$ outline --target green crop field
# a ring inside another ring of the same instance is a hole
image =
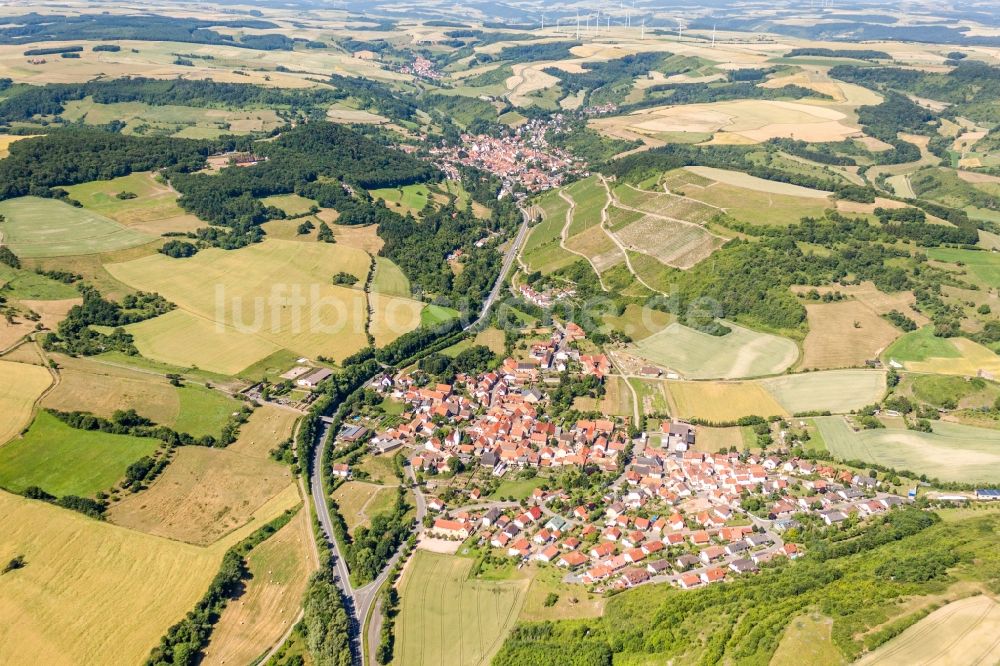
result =
[[[987,251],[967,250],[951,248],[928,248],[927,255],[929,259],[956,264],[964,264],[964,269],[969,273],[972,280],[993,288],[1000,287],[1000,255]]]
[[[601,223],[601,211],[607,203],[607,192],[595,175],[577,182],[565,188],[566,194],[570,196],[576,205],[574,209],[573,219],[568,231],[570,236],[580,233],[591,227]]]
[[[153,237],[124,227],[112,220],[85,209],[75,208],[58,200],[33,197],[21,197],[0,202],[0,214],[7,219],[0,227],[4,240],[16,254],[22,257],[50,257],[100,253],[137,246],[152,241]]]
[[[381,293],[392,296],[411,297],[411,287],[408,279],[399,267],[389,259],[384,257],[375,257],[376,267],[372,286],[372,290]]]
[[[672,324],[662,331],[637,342],[630,349],[631,353],[662,366],[676,371],[688,378],[695,379],[752,377],[780,373],[792,365],[798,357],[798,350],[794,342],[785,338],[754,331],[726,322],[732,331],[724,336],[714,336],[703,333],[677,323]]]
[[[210,435],[218,437],[223,427],[232,413],[238,411],[241,405],[238,401],[217,390],[209,389],[197,384],[188,384],[179,389],[180,407],[174,428],[180,432],[186,432],[195,436]]]
[[[60,282],[28,270],[10,268],[5,264],[0,263],[0,286],[5,297],[33,300],[59,300],[78,297],[79,293],[74,286]],[[0,234],[4,228],[0,226]]]
[[[885,372],[876,370],[833,370],[827,371],[787,375],[761,380],[763,386],[790,414],[813,411],[829,411],[833,413],[846,413],[881,400],[886,389]]]
[[[370,190],[372,196],[385,201],[387,207],[403,214],[408,212],[416,216],[428,203],[430,194],[429,186],[425,184],[416,184],[395,188],[387,188]]]
[[[907,470],[946,481],[1000,483],[1000,432],[952,423],[936,421],[932,423],[933,433],[894,429],[884,429],[853,431],[843,417],[816,417],[816,423],[829,451],[838,458],[863,460],[902,470]]]
[[[30,486],[38,486],[56,496],[68,495],[93,496],[96,492],[108,489],[122,479],[126,468],[138,459],[155,451],[161,445],[158,440],[72,429],[47,412],[40,412],[23,438],[12,441],[0,448],[0,487],[18,493]]]
[[[928,326],[904,335],[886,349],[884,356],[889,359],[896,360],[902,363],[909,361],[925,361],[931,358],[959,358],[960,354],[951,343],[949,339],[933,336],[933,327]]]
[[[449,320],[458,316],[459,312],[455,309],[437,305],[429,304],[422,309],[420,314],[421,320],[421,324],[427,326],[432,326]]]
[[[542,211],[542,221],[533,227],[528,235],[522,250],[522,257],[530,270],[537,270],[547,274],[571,264],[580,259],[571,253],[563,249],[560,245],[561,231],[566,222],[566,215],[569,208],[568,203],[558,195],[558,191],[552,190],[539,197],[536,204]]]
[[[933,328],[929,326],[906,334],[890,346],[883,354],[883,358],[903,364],[906,369],[911,371],[955,375],[974,376],[984,371],[994,375],[1000,371],[1000,357],[989,349],[978,343],[963,337],[940,338],[933,335]]]
[[[468,578],[473,560],[419,550],[414,555],[401,587],[401,610],[396,622],[396,643],[394,652],[398,663],[410,666],[436,666],[440,664],[459,666],[486,664],[500,647],[505,636],[511,629],[523,603],[529,580],[483,581]]]

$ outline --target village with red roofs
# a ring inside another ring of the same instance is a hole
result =
[[[888,492],[876,478],[840,465],[815,463],[789,453],[793,440],[770,452],[706,451],[698,445],[699,425],[667,418],[653,430],[639,431],[624,418],[557,408],[552,398],[569,385],[598,390],[613,369],[607,355],[579,352],[587,336],[577,324],[555,322],[517,353],[504,358],[496,370],[477,374],[456,374],[452,383],[434,383],[419,367],[377,378],[370,388],[401,409],[388,428],[374,424],[349,426],[340,436],[356,439],[362,430],[372,454],[403,454],[427,506],[420,537],[433,549],[453,553],[465,543],[519,563],[563,569],[562,580],[597,592],[658,583],[689,589],[755,573],[777,558],[795,559],[805,552],[797,539],[804,519],[818,526],[851,526],[910,500]],[[532,485],[525,497],[503,496],[502,487],[510,481]],[[334,474],[350,474],[343,465]]]

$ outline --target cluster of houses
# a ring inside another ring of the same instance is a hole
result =
[[[463,540],[478,534],[478,541],[512,558],[565,568],[567,581],[593,586],[596,590],[630,587],[647,583],[667,583],[687,589],[723,581],[732,576],[756,572],[762,564],[778,558],[794,559],[804,554],[801,546],[786,538],[792,528],[799,528],[801,514],[814,513],[827,525],[835,525],[853,517],[860,521],[905,503],[906,499],[880,490],[877,481],[851,471],[778,455],[709,454],[688,450],[695,436],[694,428],[683,423],[661,446],[645,446],[646,438],[638,440],[634,460],[620,479],[601,496],[574,507],[565,491],[536,489],[524,507],[497,503],[485,510],[447,512],[443,503],[436,501],[439,513],[430,531],[435,536]],[[768,498],[774,496],[781,498],[752,513],[742,506],[746,497]]]
[[[574,157],[566,151],[549,145],[545,135],[551,130],[561,130],[565,124],[565,117],[557,113],[552,119],[531,119],[523,123],[504,136],[475,135],[465,134],[461,135],[461,145],[435,147],[430,151],[437,161],[440,168],[451,177],[457,177],[457,164],[479,168],[499,176],[504,182],[501,195],[515,191],[517,185],[531,192],[537,192],[561,186],[567,174],[576,173],[586,175]]]
[[[441,79],[444,76],[434,67],[434,63],[428,59],[422,56],[417,56],[411,64],[404,65],[400,68],[400,72],[431,80]]]
[[[520,284],[517,289],[518,293],[528,302],[540,307],[547,308],[551,307],[555,302],[575,296],[577,290],[569,288],[550,289],[540,292],[526,284]]]
[[[418,385],[412,375],[386,376],[376,381],[375,387],[391,398],[405,405],[401,423],[375,433],[370,442],[373,449],[383,453],[406,446],[411,452],[409,459],[414,469],[434,474],[451,472],[454,459],[460,460],[465,467],[476,465],[488,468],[495,476],[502,476],[510,469],[590,466],[609,471],[617,469],[622,452],[630,445],[625,428],[611,419],[582,419],[570,424],[560,424],[545,414],[545,381],[554,379],[571,364],[579,364],[581,373],[602,379],[611,369],[607,356],[581,354],[568,347],[568,342],[584,338],[583,330],[571,323],[564,328],[556,328],[550,338],[533,345],[524,361],[507,357],[497,370],[476,375],[457,374],[454,384]]]
[[[626,432],[610,419],[580,420],[569,426],[561,426],[539,415],[539,403],[544,397],[538,389],[519,387],[516,371],[502,369],[473,377],[460,374],[455,381],[465,387],[460,393],[453,385],[442,384],[416,388],[409,377],[403,376],[393,381],[390,396],[407,404],[407,420],[376,434],[370,442],[376,450],[383,452],[406,446],[412,451],[409,460],[414,469],[436,473],[451,472],[452,459],[458,459],[467,465],[477,464],[487,468],[496,476],[501,476],[512,468],[550,468],[564,466],[595,466],[608,471],[617,469],[619,457],[628,445]],[[445,436],[436,436],[442,422],[455,427]]]

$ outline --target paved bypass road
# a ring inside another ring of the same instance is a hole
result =
[[[362,637],[364,622],[377,599],[381,587],[399,556],[398,552],[392,557],[375,580],[362,587],[354,588],[351,583],[346,562],[333,535],[332,521],[324,493],[321,475],[323,454],[329,435],[332,419],[324,416],[317,443],[313,448],[313,458],[311,468],[310,489],[320,525],[333,554],[333,563],[338,585],[344,597],[346,609],[350,618],[352,650],[356,664],[366,664],[364,641]],[[467,330],[483,322],[501,292],[505,278],[517,256],[527,234],[530,217],[526,210],[522,208],[523,221],[505,256],[499,276],[483,306],[479,318],[463,327]],[[419,529],[426,510],[424,499],[419,489],[415,489],[417,508],[417,524]]]

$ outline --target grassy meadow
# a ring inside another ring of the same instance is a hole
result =
[[[126,468],[141,457],[152,454],[161,444],[159,440],[73,429],[48,413],[43,411],[38,414],[23,438],[14,440],[0,448],[0,487],[13,492],[20,492],[31,486],[37,486],[55,496],[74,495],[91,497],[100,491],[108,490],[123,478]]]
[[[409,298],[412,292],[409,280],[398,266],[388,258],[375,257],[376,265],[372,286],[372,290],[387,295]]]
[[[316,201],[297,194],[285,194],[266,197],[261,200],[265,206],[273,206],[283,211],[286,215],[293,216],[301,215],[309,212],[313,207],[318,205]]]
[[[159,220],[175,220],[188,215],[177,204],[178,193],[167,184],[159,182],[154,174],[147,172],[137,172],[124,176],[104,181],[93,181],[65,188],[72,199],[78,201],[88,210],[128,226],[138,225]],[[130,192],[136,197],[122,199],[117,195]]]
[[[174,425],[175,429],[181,432],[186,432],[195,436],[209,435],[218,436],[231,415],[239,410],[241,405],[238,401],[219,391],[207,388],[198,384],[189,383],[178,389],[179,399],[179,412]]]
[[[883,354],[883,358],[900,363],[909,371],[952,375],[975,376],[982,370],[994,375],[1000,374],[1000,357],[989,349],[969,339],[960,337],[942,338],[934,336],[932,327],[928,326],[906,334],[887,348]]]
[[[391,507],[397,493],[394,483],[391,487],[363,481],[348,481],[339,486],[332,495],[347,526],[348,532],[353,535],[354,531],[359,527],[370,525],[371,518]]]
[[[404,215],[409,212],[416,218],[430,200],[430,192],[428,184],[416,184],[395,188],[387,188],[370,190],[372,196],[385,202],[387,207]]]
[[[5,297],[30,300],[62,300],[80,297],[74,286],[52,279],[29,270],[12,268],[4,264],[0,264],[0,287]]]

